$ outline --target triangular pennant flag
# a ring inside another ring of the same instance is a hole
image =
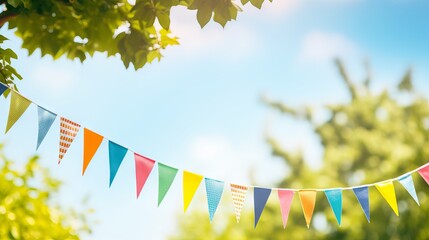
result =
[[[254,187],[254,212],[255,214],[254,225],[255,229],[259,220],[263,210],[270,195],[272,189]]]
[[[396,196],[393,183],[391,182],[387,182],[383,183],[380,183],[375,185],[375,186],[379,192],[380,192],[383,197],[388,203],[389,204],[396,215],[399,216],[397,203],[396,198]]]
[[[149,158],[140,155],[136,153],[134,155],[135,160],[136,180],[136,186],[137,198],[138,198],[144,185],[145,185],[146,181],[150,174],[154,166],[155,162],[155,161]]]
[[[38,137],[36,150],[37,150],[44,139],[47,133],[51,127],[57,116],[57,115],[47,110],[42,107],[38,106]]]
[[[19,94],[13,91],[12,91],[10,103],[10,106],[8,119],[5,133],[7,133],[10,129],[15,123],[22,115],[24,113],[31,103],[31,101],[25,98]]]
[[[411,174],[403,177],[398,180],[401,184],[413,198],[418,205],[420,206],[418,198],[416,193],[415,188]]]
[[[219,204],[223,191],[224,187],[224,183],[220,181],[212,179],[206,178],[205,177],[205,182],[206,190],[208,205],[210,221],[211,223],[212,221],[215,213]]]
[[[333,189],[329,190],[326,190],[324,191],[326,196],[333,211],[335,215],[337,221],[339,225],[341,225],[342,209],[342,190],[340,189]]]
[[[316,197],[317,193],[315,190],[299,190],[299,194],[300,200],[302,207],[307,226],[309,228],[312,217],[314,210],[316,201]]]
[[[178,169],[174,168],[158,162],[159,181],[158,200],[158,207],[163,200],[166,194],[170,188],[174,180],[176,175],[177,175]]]
[[[71,144],[76,136],[80,128],[80,125],[69,120],[61,116],[60,121],[60,132],[59,153],[59,158],[58,163],[60,163],[63,157],[66,153]]]
[[[294,191],[290,190],[283,190],[279,189],[278,191],[278,195],[280,203],[281,212],[282,216],[283,226],[285,229],[288,219],[288,217],[292,201],[294,195]]]
[[[201,182],[204,177],[200,175],[186,171],[183,171],[183,193],[184,213],[188,209],[189,205],[193,198],[193,197],[197,190]]]
[[[364,212],[365,215],[368,222],[370,222],[370,209],[369,200],[368,187],[364,186],[366,187],[361,187],[353,188],[353,191],[359,202],[361,207]]]
[[[1,83],[0,84],[0,97],[8,88],[8,87]]]
[[[425,167],[420,169],[419,171],[418,169],[418,172],[421,176],[426,182],[428,185],[429,183],[429,165],[425,166]]]
[[[84,150],[83,163],[82,174],[83,176],[90,162],[97,151],[102,142],[104,138],[100,135],[86,128],[84,128]]]
[[[232,198],[236,216],[237,222],[238,224],[240,220],[241,211],[243,207],[245,198],[248,188],[249,187],[237,185],[235,184],[231,184],[230,186],[231,188]]]
[[[122,162],[128,150],[128,149],[121,146],[111,141],[109,141],[109,158],[110,174],[110,178],[109,187],[110,187]]]

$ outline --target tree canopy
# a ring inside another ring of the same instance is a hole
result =
[[[31,55],[36,49],[40,49],[42,56],[49,55],[56,59],[62,56],[72,59],[78,58],[82,63],[88,56],[92,56],[96,52],[105,52],[108,56],[119,55],[127,68],[132,64],[136,70],[156,59],[160,60],[162,56],[161,51],[168,46],[178,44],[178,38],[172,35],[170,31],[170,13],[172,9],[181,6],[197,12],[196,17],[202,28],[212,19],[224,27],[229,21],[236,19],[239,11],[241,11],[240,5],[231,0],[137,0],[133,1],[123,0],[108,0],[104,1],[88,0],[0,0],[0,5],[4,5],[5,9],[0,14],[0,28],[8,22],[8,28],[13,30],[23,41],[22,47],[28,50]],[[241,0],[241,6],[250,3],[256,7],[260,8],[265,0]]]
[[[41,167],[38,163],[38,157],[31,157],[22,170],[17,170],[13,162],[0,153],[0,168],[0,239],[79,239],[80,234],[91,231],[87,224],[86,215],[72,210],[68,211],[52,202],[52,198],[59,189],[61,182],[56,179],[52,178],[47,169]],[[0,144],[0,151],[4,148]]]
[[[387,90],[376,92],[371,90],[372,79],[370,75],[361,83],[353,82],[341,62],[337,61],[337,66],[350,95],[350,102],[325,106],[329,117],[327,121],[320,123],[314,120],[314,114],[309,107],[290,107],[279,101],[265,100],[269,107],[285,115],[308,123],[324,148],[323,165],[319,170],[310,167],[302,152],[286,151],[273,136],[267,136],[267,141],[272,150],[272,154],[280,158],[289,169],[275,187],[282,188],[330,188],[352,186],[377,182],[397,177],[426,163],[429,158],[429,112],[427,98],[418,94],[413,86],[411,71],[407,71],[395,91]],[[253,229],[252,209],[244,209],[239,226],[235,220],[235,216],[230,210],[228,215],[225,209],[226,200],[219,207],[219,212],[210,226],[206,209],[197,211],[180,220],[180,230],[170,239],[182,239],[203,233],[206,239],[280,239],[286,238],[295,239],[429,239],[429,231],[426,225],[429,208],[429,187],[422,179],[415,176],[414,181],[420,203],[419,207],[403,187],[395,183],[396,193],[400,213],[398,218],[375,188],[370,188],[370,197],[371,223],[368,223],[352,191],[344,191],[342,221],[340,228],[324,194],[318,193],[313,224],[307,230],[298,196],[294,197],[286,229],[282,225],[279,203],[273,193],[267,204],[256,229]],[[229,191],[225,190],[223,199],[230,199]],[[323,226],[315,228],[316,221]]]

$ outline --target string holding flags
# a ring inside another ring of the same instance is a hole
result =
[[[420,206],[412,175],[416,172],[429,186],[429,162],[398,177],[366,185],[338,188],[314,189],[293,189],[271,188],[242,185],[209,178],[199,174],[176,168],[152,159],[135,152],[124,146],[110,140],[101,134],[84,127],[83,132],[83,152],[82,175],[84,175],[90,163],[100,147],[104,139],[108,141],[109,165],[109,187],[111,186],[128,152],[133,153],[134,157],[135,172],[136,195],[138,199],[148,179],[156,164],[158,171],[158,206],[161,204],[171,187],[179,172],[183,173],[182,183],[183,187],[183,205],[185,213],[204,179],[210,223],[212,222],[226,186],[229,186],[232,198],[232,202],[237,222],[239,224],[247,193],[249,190],[253,190],[254,216],[255,229],[272,192],[277,191],[283,225],[284,229],[286,227],[294,196],[297,192],[307,227],[309,228],[315,209],[318,192],[323,192],[339,225],[341,226],[343,206],[343,191],[352,191],[356,197],[355,201],[359,203],[368,222],[370,222],[370,207],[369,188],[376,188],[395,214],[399,217],[399,210],[394,185],[394,181],[398,182],[408,193],[411,198]],[[0,96],[10,89],[11,95],[9,113],[6,126],[6,134],[11,129],[26,111],[32,103],[37,106],[38,120],[38,132],[36,149],[38,149],[56,120],[60,118],[60,133],[58,163],[63,159],[81,128],[81,125],[55,113],[35,103],[4,84],[0,83]]]

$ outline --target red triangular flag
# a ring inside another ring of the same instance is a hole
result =
[[[429,186],[429,165],[428,165],[423,168],[419,170],[418,171],[418,172],[421,176],[426,182]]]
[[[136,184],[137,198],[138,198],[143,187],[154,166],[155,162],[155,161],[146,157],[140,155],[136,153],[134,153],[135,160],[136,178]]]

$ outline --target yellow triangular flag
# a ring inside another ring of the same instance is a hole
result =
[[[10,129],[15,123],[23,114],[27,109],[31,103],[32,102],[14,91],[12,91],[10,105],[9,114],[5,133],[7,133]]]
[[[184,207],[184,211],[185,213],[187,209],[203,178],[203,176],[186,171],[183,171],[183,193]]]
[[[380,192],[383,197],[388,203],[391,207],[397,216],[399,216],[398,209],[394,187],[392,182],[383,182],[385,183],[380,183],[375,185],[375,186],[379,192]]]

